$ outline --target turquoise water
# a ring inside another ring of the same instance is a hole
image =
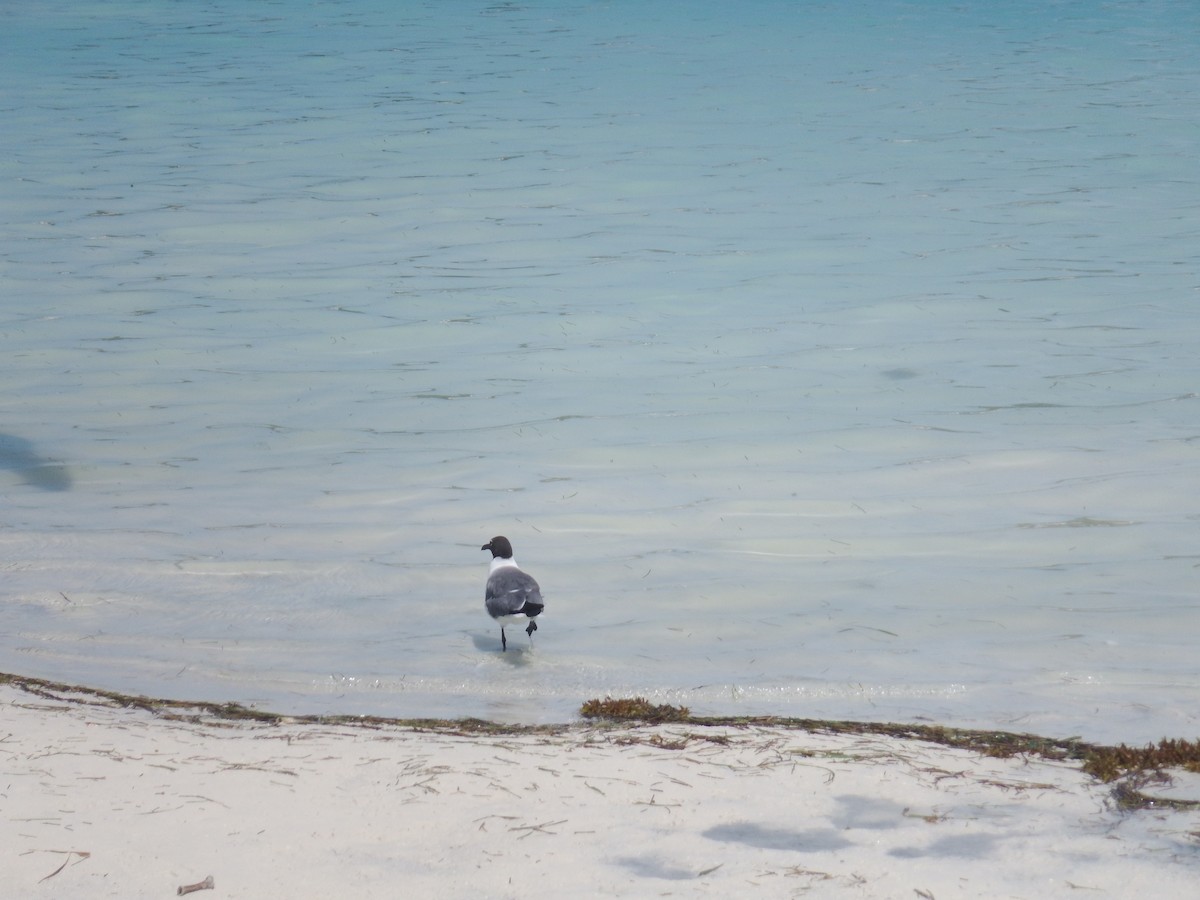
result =
[[[717,712],[918,720],[1133,741],[1200,734],[1200,681],[1195,660],[1200,414],[1200,181],[1195,168],[1200,12],[1174,4],[756,4],[214,3],[52,3],[0,12],[4,82],[0,466],[0,670],[159,695],[231,699],[294,711],[567,720],[585,698],[625,691]],[[548,599],[533,652],[521,634],[505,655],[482,606],[486,540],[504,533]]]

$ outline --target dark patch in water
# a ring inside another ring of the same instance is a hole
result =
[[[14,471],[26,484],[48,491],[64,491],[72,488],[72,478],[67,467],[47,459],[39,454],[30,441],[13,435],[0,433],[0,467]]]

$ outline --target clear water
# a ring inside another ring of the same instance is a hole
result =
[[[627,691],[709,712],[919,720],[1131,741],[1200,734],[1197,571],[1200,566],[1200,173],[1195,160],[1200,74],[1200,10],[1176,3],[726,3],[50,2],[0,11],[3,74],[0,417],[0,670],[158,695],[238,700],[291,711],[566,721],[586,698]],[[504,533],[549,601],[533,651],[518,631],[506,655],[481,603],[489,537]]]

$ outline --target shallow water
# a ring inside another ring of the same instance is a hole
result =
[[[1194,159],[1200,13],[1164,3],[1092,4],[769,4],[734,11],[722,4],[176,4],[150,0],[120,4],[58,3],[3,12],[4,45],[3,379],[0,670],[159,695],[234,699],[286,710],[564,720],[588,697],[626,691],[688,705],[695,711],[914,720],[1133,741],[1200,734],[1200,680],[1195,665],[1200,349],[1197,268],[1200,192]],[[481,605],[487,539],[506,533],[549,601],[532,652],[521,634],[505,655]]]

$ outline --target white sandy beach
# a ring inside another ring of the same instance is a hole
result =
[[[1112,789],[1081,773],[1077,764],[1020,758],[1003,760],[915,741],[770,728],[624,727],[573,726],[545,734],[471,736],[398,727],[237,724],[173,720],[90,696],[57,691],[47,697],[4,685],[0,690],[0,837],[4,897],[166,897],[211,875],[214,887],[196,899],[223,898],[431,897],[722,896],[912,898],[1193,897],[1200,879],[1200,813],[1163,810],[1121,812],[1112,801]]]

